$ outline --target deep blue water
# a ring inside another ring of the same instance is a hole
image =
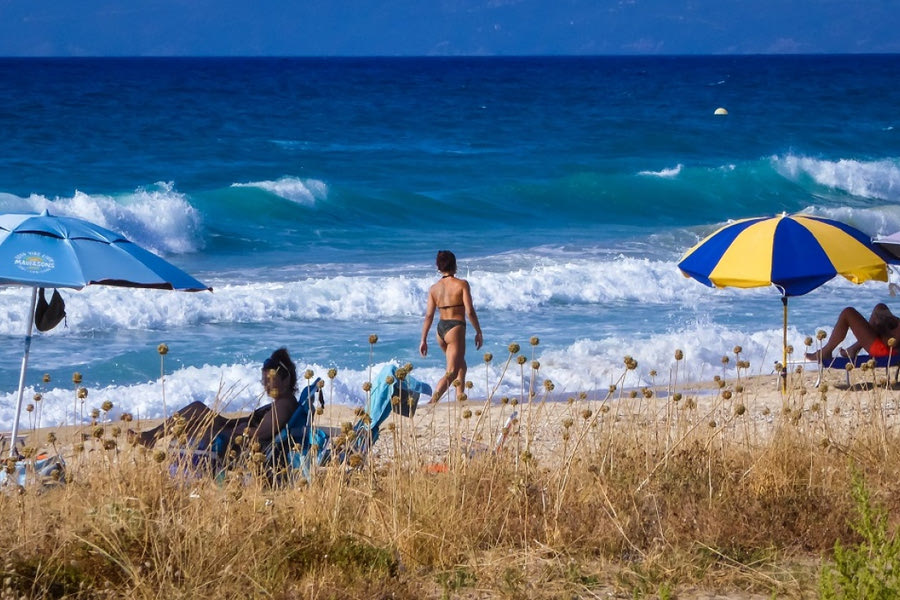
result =
[[[603,388],[618,375],[624,354],[636,356],[643,371],[669,369],[674,348],[684,348],[690,377],[701,378],[721,370],[720,357],[739,343],[760,373],[781,357],[781,307],[775,290],[711,290],[681,276],[675,265],[685,250],[730,218],[803,211],[843,220],[874,236],[900,230],[900,56],[849,56],[257,59],[0,59],[0,212],[50,211],[94,220],[165,256],[215,288],[211,295],[92,288],[64,292],[69,308],[68,326],[34,338],[29,386],[49,371],[48,398],[69,395],[71,370],[81,370],[94,398],[114,397],[121,409],[159,415],[160,374],[165,371],[169,406],[213,394],[224,377],[249,385],[238,403],[257,394],[255,368],[274,346],[286,345],[302,368],[339,368],[337,401],[359,402],[371,362],[412,361],[423,380],[443,373],[442,357],[416,355],[426,288],[434,281],[434,251],[452,248],[473,289],[489,352],[505,357],[508,343],[541,337],[542,374],[563,389]],[[791,302],[792,343],[830,323],[841,305],[891,301],[884,284],[853,285],[838,280]],[[10,414],[22,351],[27,289],[0,289],[0,416]],[[155,351],[160,341],[172,348],[163,365]],[[479,354],[470,349],[470,362],[483,369]],[[374,351],[367,342],[370,332],[380,336]]]

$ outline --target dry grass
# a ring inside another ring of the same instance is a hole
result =
[[[9,487],[0,496],[3,582],[0,598],[365,598],[713,598],[807,598],[815,595],[821,561],[829,559],[836,540],[853,545],[851,479],[860,472],[873,496],[896,519],[900,502],[900,446],[896,428],[896,393],[875,371],[856,371],[851,388],[838,388],[842,376],[816,390],[806,374],[792,374],[786,394],[779,393],[773,377],[732,374],[702,386],[626,390],[628,364],[618,385],[606,392],[555,398],[552,383],[523,383],[521,398],[459,401],[458,396],[437,407],[420,406],[415,420],[391,416],[371,458],[356,469],[334,464],[318,471],[310,484],[272,489],[250,463],[220,479],[172,477],[170,455],[129,447],[114,426],[101,426],[85,441],[64,438],[81,431],[56,431],[56,443],[47,443],[47,432],[33,432],[29,446],[63,453],[67,460],[66,485]],[[320,424],[337,427],[353,418],[349,408],[329,405]],[[519,413],[501,452],[491,451],[513,411]],[[514,361],[508,372],[518,378],[521,373]]]

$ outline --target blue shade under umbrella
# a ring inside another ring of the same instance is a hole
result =
[[[32,287],[31,303],[17,397],[16,415],[11,434],[10,456],[15,456],[17,438],[38,288],[50,287],[80,289],[88,285],[105,285],[185,291],[213,290],[182,270],[117,233],[79,218],[54,216],[45,211],[40,214],[0,214],[0,285],[20,285]]]

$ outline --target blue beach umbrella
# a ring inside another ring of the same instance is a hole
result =
[[[14,457],[24,390],[24,384],[32,336],[38,289],[46,287],[80,289],[88,285],[104,285],[189,291],[199,291],[212,289],[158,256],[129,241],[119,234],[79,218],[52,216],[45,210],[42,214],[0,214],[0,285],[20,285],[32,287],[31,303],[25,341],[25,347],[19,380],[15,418],[11,434],[10,455]]]
[[[787,297],[806,294],[838,275],[858,284],[871,280],[888,281],[887,255],[864,233],[839,221],[799,214],[782,216],[752,218],[735,221],[719,229],[687,251],[677,265],[683,274],[711,287],[729,287],[747,288],[773,286],[781,293],[784,313],[783,364],[787,363]]]

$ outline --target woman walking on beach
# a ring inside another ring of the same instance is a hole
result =
[[[193,402],[178,410],[175,415],[154,428],[139,432],[128,432],[136,442],[151,447],[177,423],[184,423],[184,433],[198,443],[203,439],[207,444],[223,433],[231,440],[241,436],[264,445],[272,440],[287,422],[298,407],[296,367],[285,348],[278,348],[263,362],[261,380],[267,396],[271,397],[271,402],[244,416],[231,418],[220,415],[200,401]]]
[[[476,349],[480,349],[483,341],[481,328],[473,305],[470,288],[468,281],[455,277],[457,269],[455,254],[447,250],[437,252],[436,265],[442,276],[440,280],[431,286],[429,291],[420,344],[420,352],[423,357],[427,356],[428,349],[427,338],[437,309],[440,317],[436,330],[438,342],[446,357],[446,372],[437,383],[429,403],[437,403],[451,383],[457,380],[464,387],[467,368],[465,357],[465,345],[466,315],[476,331],[474,338]]]

